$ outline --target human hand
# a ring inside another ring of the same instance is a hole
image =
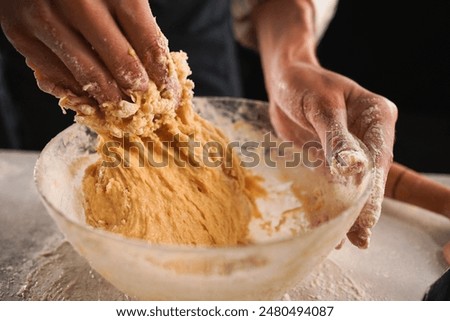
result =
[[[33,1],[29,0],[20,0],[12,1],[0,0],[0,23],[5,34],[18,51],[26,57],[27,64],[33,69],[39,86],[42,90],[59,98],[66,97],[65,102],[74,106],[80,104],[100,105],[107,102],[116,103],[123,99],[128,100],[132,92],[142,92],[147,90],[150,80],[155,82],[160,91],[172,97],[180,95],[179,82],[169,76],[169,52],[167,42],[156,23],[147,0],[60,0],[56,1],[48,0]]]
[[[331,172],[336,175],[351,176],[360,174],[365,168],[370,156],[375,169],[373,187],[370,195],[359,216],[347,235],[351,242],[362,249],[368,247],[372,228],[379,218],[387,174],[391,165],[395,123],[397,118],[397,110],[395,105],[385,98],[366,90],[350,79],[321,67],[315,55],[314,10],[310,1],[293,0],[283,1],[272,0],[265,2],[254,10],[253,18],[256,31],[264,70],[266,86],[269,95],[271,122],[280,137],[293,141],[301,146],[308,141],[320,141],[323,147],[327,146],[324,157],[329,161]],[[365,153],[355,137],[359,139],[367,148],[369,155]]]
[[[308,141],[320,141],[326,152],[325,156],[333,174],[347,176],[360,174],[365,168],[367,161],[366,155],[354,137],[358,137],[367,148],[375,168],[375,173],[372,191],[356,222],[347,234],[350,241],[360,248],[366,248],[370,242],[371,229],[377,221],[380,215],[386,179],[392,160],[392,152],[394,137],[394,129],[397,113],[395,105],[385,98],[370,92],[344,76],[326,70],[319,66],[297,62],[280,67],[272,74],[274,78],[270,85],[270,112],[272,124],[277,132],[282,138],[293,141],[301,146]]]

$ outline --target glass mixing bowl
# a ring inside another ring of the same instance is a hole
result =
[[[99,158],[96,152],[96,134],[76,123],[52,139],[42,152],[35,168],[35,182],[46,208],[73,247],[106,279],[123,292],[137,299],[152,300],[261,300],[278,299],[312,271],[344,237],[361,210],[370,191],[372,179],[372,168],[368,168],[366,173],[357,179],[335,179],[324,165],[314,169],[305,166],[303,161],[296,165],[288,162],[302,153],[294,148],[269,148],[261,144],[270,132],[270,138],[279,147],[282,142],[274,135],[268,116],[266,103],[242,99],[220,98],[196,98],[193,103],[199,113],[224,131],[230,140],[239,142],[242,146],[247,142],[247,149],[240,149],[242,158],[254,173],[263,177],[268,196],[257,200],[262,217],[252,219],[250,226],[251,244],[231,247],[198,247],[150,244],[146,241],[128,238],[89,226],[85,222],[81,184],[85,168]],[[249,150],[259,156],[259,163],[249,158]]]

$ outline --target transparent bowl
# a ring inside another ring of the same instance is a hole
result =
[[[358,215],[370,191],[372,174],[371,168],[356,182],[335,180],[324,166],[314,169],[301,165],[288,167],[286,160],[301,151],[293,149],[281,153],[275,148],[258,147],[253,149],[261,158],[259,163],[246,164],[256,174],[265,178],[263,184],[268,192],[268,197],[257,199],[263,217],[253,219],[250,225],[251,244],[243,246],[223,247],[198,247],[150,244],[142,240],[126,238],[120,235],[94,228],[86,224],[84,215],[81,186],[84,169],[98,159],[96,152],[96,134],[83,126],[74,124],[51,140],[42,152],[35,168],[35,182],[46,208],[68,240],[79,253],[89,261],[90,265],[112,284],[132,298],[147,300],[263,300],[278,299],[312,271],[342,239]],[[242,99],[222,98],[195,98],[195,107],[201,115],[222,129],[231,140],[241,142],[262,142],[267,132],[272,132],[272,140],[281,143],[274,135],[268,116],[266,103]],[[277,165],[264,161],[270,155]],[[248,159],[248,153],[242,152],[242,160]]]

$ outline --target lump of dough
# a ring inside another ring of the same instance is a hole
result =
[[[154,83],[146,94],[135,96],[135,102],[118,106],[104,106],[90,115],[79,115],[77,120],[96,130],[100,138],[98,150],[101,159],[86,170],[83,186],[87,224],[129,237],[143,239],[152,243],[218,246],[245,244],[248,240],[248,225],[251,217],[260,215],[255,203],[255,196],[264,193],[257,179],[241,166],[238,157],[231,151],[227,151],[227,139],[220,131],[196,114],[192,108],[192,93],[193,83],[186,78],[190,73],[184,54],[172,54],[172,71],[176,72],[182,91],[180,102],[175,107],[171,98],[164,98]],[[206,151],[204,147],[207,142],[213,142],[221,146],[216,154],[216,159],[222,159],[220,166],[207,166],[203,160]],[[193,152],[177,146],[177,142],[185,142],[196,141],[198,146]],[[159,162],[167,158],[167,166],[156,166],[155,160]],[[111,165],[111,154],[119,161]]]

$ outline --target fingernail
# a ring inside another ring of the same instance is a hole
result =
[[[340,175],[349,176],[355,175],[363,172],[367,168],[368,164],[368,160],[366,156],[362,151],[358,150],[345,150],[339,152],[333,156],[331,164],[331,170],[332,174],[336,174]]]
[[[345,238],[344,238],[336,245],[335,249],[338,250],[340,250],[343,246],[345,242]]]
[[[358,230],[350,232],[347,233],[347,236],[351,243],[361,249],[366,249],[368,248],[370,243],[371,233],[370,229],[358,229]]]
[[[353,245],[357,246],[360,249],[367,249],[369,246],[370,241],[370,237],[366,239],[362,238],[360,238],[356,236],[350,237],[349,235],[349,239]]]

